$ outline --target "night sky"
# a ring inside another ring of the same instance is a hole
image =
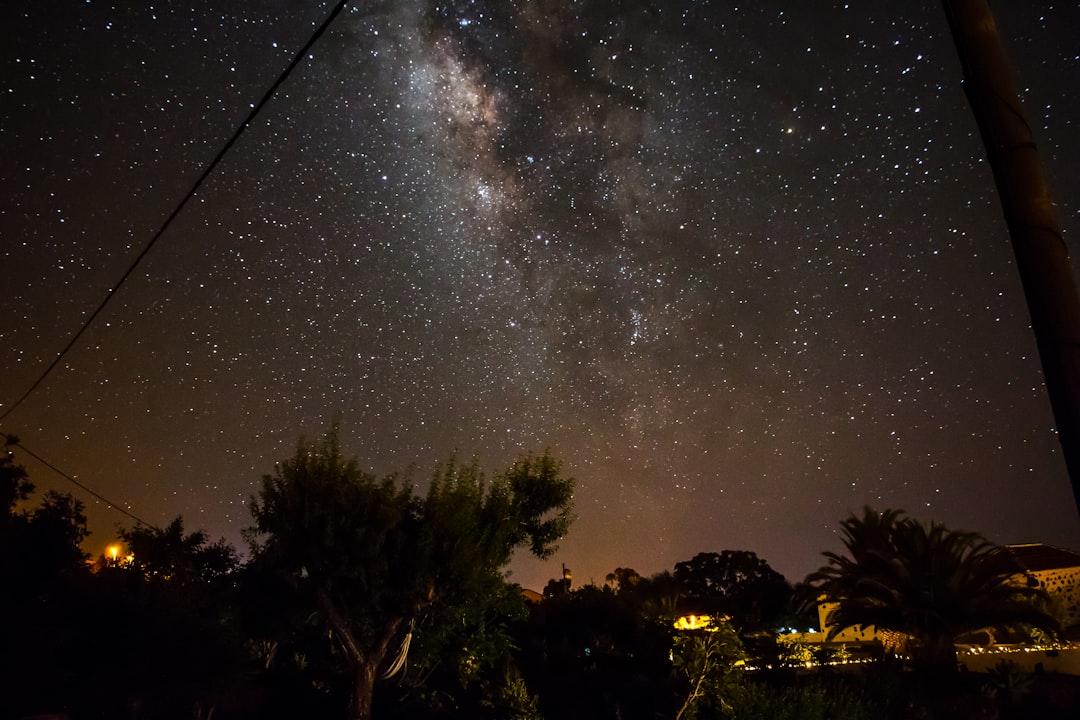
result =
[[[937,1],[790,2],[551,0],[357,2],[335,21],[56,371],[0,425],[39,455],[137,516],[161,526],[174,517],[238,544],[260,477],[340,415],[344,447],[379,475],[413,465],[418,486],[452,452],[498,470],[523,452],[550,449],[577,480],[574,527],[551,562],[516,560],[512,579],[538,590],[566,564],[579,585],[625,565],[652,574],[705,551],[752,550],[793,581],[822,564],[821,551],[839,550],[838,521],[868,504],[982,533],[997,543],[1042,542],[1080,550],[1080,521],[1065,472],[1012,252],[943,11]],[[22,395],[91,313],[333,6],[298,0],[130,3],[7,0],[0,5],[0,257],[3,271],[0,412]],[[995,6],[1070,246],[1080,238],[1080,56],[1078,3],[1011,0]],[[39,488],[73,492],[87,503],[95,554],[131,520],[19,453]]]

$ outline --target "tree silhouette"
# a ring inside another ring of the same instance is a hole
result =
[[[2,563],[4,588],[0,593],[0,615],[7,621],[0,637],[0,677],[4,678],[4,709],[15,717],[61,707],[79,695],[85,673],[82,666],[79,637],[85,620],[85,611],[81,604],[82,590],[89,572],[80,543],[88,534],[83,504],[71,495],[48,490],[36,507],[18,507],[30,500],[35,489],[24,468],[16,463],[9,452],[0,456],[0,541],[4,549]],[[8,444],[17,442],[9,436]]]
[[[676,564],[674,574],[682,586],[685,597],[699,613],[730,615],[739,628],[758,628],[783,616],[787,610],[792,590],[784,577],[753,552],[726,550],[720,553],[699,553],[690,560]]]
[[[27,499],[34,491],[34,485],[29,481],[27,472],[21,465],[17,465],[14,461],[13,455],[8,449],[0,453],[0,520],[7,521],[14,516],[16,507],[18,503]],[[18,443],[18,439],[14,436],[6,436],[6,446],[10,447]]]
[[[335,427],[320,442],[300,442],[294,457],[279,464],[274,474],[265,476],[258,498],[251,499],[255,525],[249,532],[255,560],[287,580],[299,596],[308,598],[349,667],[352,678],[352,715],[362,720],[371,717],[371,702],[377,675],[396,648],[407,649],[411,631],[434,636],[451,621],[459,623],[483,611],[516,547],[526,547],[536,556],[547,557],[569,526],[573,480],[561,477],[559,466],[549,455],[523,458],[488,483],[475,465],[461,465],[451,460],[436,472],[426,497],[420,498],[394,475],[381,480],[360,470],[356,460],[342,457]]]
[[[839,603],[827,619],[830,639],[846,627],[872,627],[900,632],[910,637],[909,650],[918,665],[929,670],[956,670],[955,642],[959,635],[983,629],[1013,629],[1031,626],[1057,631],[1057,622],[1039,606],[1046,593],[1017,580],[1022,570],[1008,553],[975,533],[952,531],[937,523],[927,525],[904,516],[903,511],[889,510],[879,513],[867,507],[862,518],[853,516],[841,522],[848,556],[827,552],[828,564],[806,578],[815,593]]]
[[[605,579],[607,585],[611,586],[616,593],[630,590],[642,580],[641,576],[638,572],[631,568],[617,567],[613,572],[608,574]]]
[[[120,531],[120,537],[126,544],[132,556],[132,566],[148,577],[159,577],[175,583],[191,583],[208,582],[238,570],[239,559],[234,548],[223,539],[210,544],[207,534],[200,529],[185,535],[182,517],[177,516],[169,525],[162,529],[139,526],[133,529]]]
[[[235,700],[247,665],[247,652],[234,624],[234,582],[239,562],[235,550],[222,539],[212,544],[201,529],[186,534],[182,517],[177,517],[164,528],[142,526],[117,531],[120,539],[126,544],[132,560],[120,563],[102,562],[96,574],[87,601],[106,622],[101,625],[98,659],[126,682],[109,684],[110,693],[120,696],[112,706],[137,705],[150,715],[167,716],[175,707],[210,715],[221,702]]]
[[[671,717],[670,699],[673,691],[670,654],[672,647],[673,628],[669,620],[646,617],[642,611],[642,599],[628,589],[617,593],[608,588],[587,585],[546,598],[531,608],[529,620],[519,630],[520,662],[526,681],[540,695],[540,709],[544,716],[572,720],[588,718],[622,718],[626,720],[643,720],[664,716]]]
[[[727,620],[718,620],[710,630],[683,634],[675,638],[672,654],[672,663],[686,682],[684,699],[674,719],[694,718],[701,707],[710,705],[721,711],[728,710],[725,696],[734,682],[733,672],[738,662],[746,660],[746,654],[739,636]]]

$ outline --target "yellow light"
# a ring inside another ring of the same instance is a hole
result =
[[[686,615],[678,618],[674,623],[674,627],[678,630],[704,630],[715,631],[717,628],[713,626],[712,618],[707,615]]]

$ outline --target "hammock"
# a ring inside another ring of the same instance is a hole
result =
[[[410,623],[410,630],[405,636],[397,652],[396,657],[382,677],[385,679],[391,678],[404,668],[406,664],[408,652],[412,637],[412,623]]]

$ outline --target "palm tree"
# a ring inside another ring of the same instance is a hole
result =
[[[809,576],[806,581],[819,595],[839,602],[827,619],[830,639],[847,627],[871,627],[903,633],[909,638],[908,647],[918,666],[939,670],[956,670],[955,641],[962,634],[985,629],[1008,630],[1035,627],[1056,633],[1058,622],[1043,609],[1046,593],[1017,579],[1023,571],[1009,553],[975,533],[952,531],[937,523],[927,525],[904,516],[903,511],[889,510],[879,513],[867,507],[861,519],[853,515],[842,523],[848,557],[827,551],[828,564]]]

